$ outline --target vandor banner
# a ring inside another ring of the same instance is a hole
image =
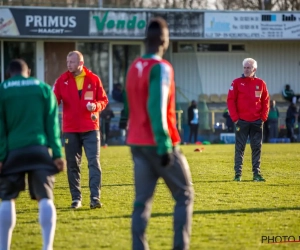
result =
[[[89,32],[90,36],[98,36],[104,38],[116,38],[139,39],[143,39],[145,36],[145,32],[147,24],[152,17],[161,16],[167,21],[170,32],[170,36],[172,39],[179,38],[192,39],[203,38],[203,24],[204,14],[199,12],[169,11],[135,11],[113,10],[109,10],[101,11],[97,10],[90,12],[90,30]]]
[[[89,34],[92,36],[100,36],[104,38],[117,37],[137,39],[138,38],[144,38],[146,25],[147,25],[148,17],[147,12],[125,11],[112,11],[109,10],[105,11],[90,11],[90,27]]]
[[[0,37],[11,37],[15,36],[32,37],[77,37],[88,36],[89,24],[89,10],[68,10],[51,8],[53,9],[31,8],[0,8]]]

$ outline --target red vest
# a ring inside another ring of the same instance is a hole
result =
[[[127,75],[126,90],[128,102],[129,114],[128,132],[127,143],[131,145],[138,145],[153,146],[157,145],[155,139],[148,111],[147,103],[149,95],[157,95],[157,102],[160,102],[159,93],[149,93],[149,87],[150,73],[153,67],[158,64],[161,64],[169,68],[169,77],[170,81],[166,107],[162,107],[162,125],[168,133],[173,145],[174,146],[180,142],[180,137],[176,125],[175,100],[175,93],[174,72],[170,63],[165,60],[154,58],[137,58],[132,64]],[[158,81],[158,85],[164,84]]]

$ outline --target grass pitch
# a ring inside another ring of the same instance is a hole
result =
[[[252,182],[251,151],[247,144],[243,171],[243,182],[237,183],[232,181],[234,176],[233,163],[234,145],[216,145],[200,146],[190,145],[182,147],[190,165],[195,192],[193,225],[190,249],[196,250],[205,249],[300,249],[300,243],[268,244],[267,240],[262,241],[262,237],[291,236],[300,241],[300,203],[299,199],[300,183],[300,144],[264,144],[262,156],[262,173],[268,182],[262,183]],[[71,202],[68,186],[66,172],[57,176],[55,190],[55,203],[57,210],[57,225],[54,249],[70,250],[89,249],[111,249],[116,250],[131,249],[130,219],[134,194],[132,164],[128,146],[101,148],[101,162],[103,174],[102,201],[104,208],[91,210],[89,204],[88,172],[86,158],[82,162],[82,181],[83,207],[75,211],[68,208]],[[174,202],[164,183],[160,181],[157,187],[150,221],[147,232],[149,243],[152,250],[172,249],[172,213]],[[38,214],[37,203],[29,200],[27,193],[22,193],[17,202],[17,224],[14,231],[11,250],[27,250],[41,249],[42,243],[38,221]],[[194,148],[204,148],[203,152],[194,152]]]

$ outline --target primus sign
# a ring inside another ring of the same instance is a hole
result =
[[[142,12],[129,12],[111,11],[102,12],[90,13],[90,35],[102,35],[115,37],[116,36],[126,36],[143,37],[144,35],[147,22],[147,17],[146,13]]]
[[[62,36],[66,37],[83,36],[88,36],[88,28],[89,12],[86,10],[74,11],[76,10],[64,10],[42,9],[31,9],[11,8],[9,10],[11,14],[11,19],[15,21],[19,32],[19,35],[32,37],[36,36],[41,37]],[[0,13],[1,15],[1,8]]]
[[[77,24],[76,17],[74,16],[51,16],[31,15],[26,15],[25,18],[25,27],[29,27],[33,29],[30,30],[39,33],[44,33],[57,34],[70,33],[72,32],[72,28],[75,28]]]

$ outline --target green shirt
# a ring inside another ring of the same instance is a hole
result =
[[[279,112],[276,106],[274,107],[270,107],[269,113],[268,116],[268,120],[275,120],[279,118]]]
[[[34,78],[26,78],[22,76],[16,76],[7,80],[0,84],[0,162],[3,162],[9,151],[20,148],[33,145],[41,145],[46,146],[52,149],[53,159],[61,157],[60,125],[59,125],[57,101],[52,91],[50,86]]]

